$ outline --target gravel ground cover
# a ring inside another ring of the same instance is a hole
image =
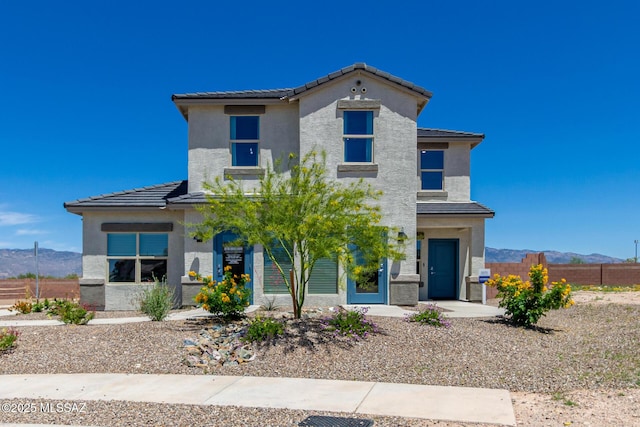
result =
[[[248,375],[319,378],[476,387],[503,388],[511,390],[518,425],[640,425],[640,353],[640,305],[634,304],[639,294],[634,292],[618,301],[605,300],[594,294],[576,297],[578,304],[570,309],[550,312],[535,329],[515,328],[497,319],[451,319],[452,328],[433,328],[394,318],[372,317],[382,332],[357,342],[334,338],[322,330],[318,319],[290,323],[285,338],[255,346],[257,356],[254,361],[236,366],[221,366],[212,373],[219,375]],[[161,373],[203,375],[202,369],[185,365],[184,339],[195,338],[208,321],[168,321],[117,325],[22,327],[18,346],[14,351],[0,355],[0,374],[111,372],[118,373]],[[180,405],[159,405],[124,402],[87,402],[87,414],[35,414],[9,414],[5,422],[65,422],[70,424],[117,425],[296,425],[312,412]],[[431,421],[377,417],[375,426],[398,425],[416,426],[429,425],[454,426],[458,424]]]

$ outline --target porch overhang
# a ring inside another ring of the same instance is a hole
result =
[[[416,212],[418,216],[441,217],[471,217],[492,218],[495,216],[495,212],[482,204],[475,202],[460,203],[452,202],[418,202],[416,205]]]

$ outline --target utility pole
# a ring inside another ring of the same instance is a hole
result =
[[[39,297],[39,270],[38,249],[38,243],[36,240],[34,243],[35,267],[36,273],[36,298],[38,301]]]

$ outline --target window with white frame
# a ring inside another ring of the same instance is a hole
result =
[[[344,162],[373,162],[373,142],[374,138],[373,131],[373,111],[366,111],[359,110],[355,111],[344,111],[343,118]]]
[[[259,116],[230,116],[230,140],[232,159],[232,166],[259,166],[259,134],[260,120]]]
[[[444,190],[444,150],[420,150],[419,160],[420,164],[421,190]]]
[[[160,280],[167,275],[168,245],[168,234],[164,233],[108,233],[107,238],[107,263],[109,282],[143,283],[155,281],[156,278]]]

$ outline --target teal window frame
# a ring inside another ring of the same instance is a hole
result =
[[[260,147],[260,117],[255,115],[245,116],[230,116],[230,137],[231,159],[231,165],[239,167],[257,167],[260,163],[259,155]]]
[[[428,191],[440,191],[444,190],[444,159],[445,155],[444,150],[433,150],[421,149],[419,152],[420,172],[421,190]]]
[[[373,163],[374,124],[374,112],[369,110],[347,110],[343,112],[343,131],[344,163]]]
[[[154,277],[160,280],[167,274],[168,263],[169,237],[168,233],[121,232],[123,233],[107,233],[107,277],[109,283],[150,283],[154,281]]]

